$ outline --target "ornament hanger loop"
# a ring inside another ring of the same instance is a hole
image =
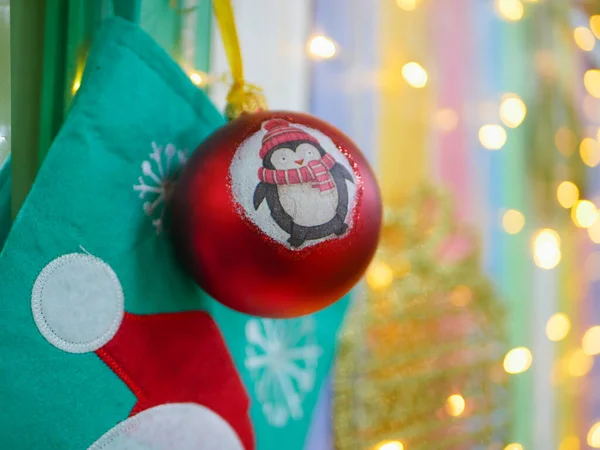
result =
[[[223,41],[226,54],[233,78],[233,83],[227,97],[226,117],[229,121],[244,113],[251,113],[267,109],[267,105],[262,91],[259,87],[245,82],[243,72],[243,64],[237,31],[234,18],[231,0],[214,0],[213,5],[215,16]]]

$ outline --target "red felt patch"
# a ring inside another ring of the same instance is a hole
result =
[[[216,324],[208,314],[203,312],[184,312],[147,315],[137,315],[126,313],[120,328],[112,340],[95,353],[118,375],[131,390],[138,400],[131,412],[131,416],[149,408],[168,403],[197,403],[212,409],[231,425],[247,450],[254,449],[253,429],[248,415],[249,398]]]

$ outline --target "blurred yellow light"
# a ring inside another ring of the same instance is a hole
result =
[[[560,242],[560,237],[554,230],[548,229],[541,229],[534,235],[533,244],[534,263],[539,267],[548,270],[552,269],[557,266],[561,259]]]
[[[467,305],[472,299],[473,294],[470,288],[464,285],[460,285],[453,289],[450,296],[451,301],[455,306],[462,307]]]
[[[507,134],[504,128],[500,125],[485,125],[480,128],[479,133],[479,139],[483,147],[490,150],[497,150],[503,147],[506,142],[507,138]]]
[[[519,0],[495,0],[495,7],[498,14],[503,18],[510,21],[518,21],[523,17],[524,9],[522,2]]]
[[[525,224],[525,219],[523,215],[520,211],[513,209],[507,210],[504,215],[502,220],[505,231],[510,234],[516,234],[520,232],[523,228]]]
[[[562,127],[557,130],[555,137],[555,142],[556,146],[560,153],[566,156],[570,156],[575,150],[577,146],[577,139],[573,131],[566,127]]]
[[[578,201],[579,197],[579,190],[575,184],[569,181],[564,181],[560,183],[557,189],[557,198],[560,205],[564,208],[570,208]]]
[[[402,70],[402,74],[408,84],[416,88],[420,88],[424,87],[427,83],[428,77],[427,73],[423,67],[419,64],[415,62],[409,62],[403,66]]]
[[[593,243],[600,244],[600,220],[596,220],[588,229],[587,227],[588,234]]]
[[[446,410],[449,415],[455,417],[459,416],[465,411],[466,403],[463,397],[459,394],[455,394],[448,397],[446,404]]]
[[[594,356],[600,354],[600,326],[593,326],[587,330],[582,339],[582,349],[585,354],[590,356]]]
[[[578,437],[574,436],[570,436],[568,437],[564,438],[559,447],[559,450],[580,450],[580,441]]]
[[[409,11],[416,9],[417,5],[417,0],[396,0],[397,5],[402,9]]]
[[[81,85],[81,78],[78,76],[76,76],[72,88],[72,95],[75,95],[76,93],[79,89]]]
[[[598,217],[598,211],[595,205],[591,201],[587,200],[582,200],[577,202],[572,209],[571,212],[572,219],[576,226],[583,228],[588,228],[594,224]]]
[[[570,320],[566,314],[562,313],[555,313],[548,321],[546,327],[546,333],[549,340],[556,342],[564,339],[568,334],[570,330],[571,326]]]
[[[593,425],[589,431],[587,437],[587,442],[590,447],[595,448],[600,448],[600,422],[598,422]]]
[[[585,87],[589,94],[596,98],[600,98],[600,70],[596,69],[589,69],[584,75],[584,83]]]
[[[435,115],[435,121],[437,128],[443,131],[448,132],[455,130],[457,127],[459,122],[459,118],[458,113],[453,109],[449,108],[445,108],[437,111]]]
[[[580,147],[580,155],[583,162],[590,167],[594,167],[600,163],[600,146],[597,140],[590,138],[586,138],[581,141]]]
[[[527,109],[525,104],[521,98],[514,94],[511,94],[504,96],[500,106],[500,118],[507,127],[514,128],[518,127],[523,121],[526,115]]]
[[[590,26],[591,30],[596,37],[600,39],[600,15],[594,15],[590,17]]]
[[[512,374],[517,374],[522,373],[528,370],[532,363],[532,355],[529,349],[522,347],[511,349],[507,354],[504,359],[504,369],[507,373]]]
[[[598,422],[593,425],[589,431],[587,437],[587,441],[588,445],[592,448],[600,448],[600,422]]]
[[[576,349],[571,355],[568,359],[568,365],[567,369],[569,374],[574,377],[581,377],[586,375],[592,368],[594,363],[594,359],[590,356],[585,353],[582,349]]]
[[[311,56],[320,59],[327,59],[331,58],[335,55],[337,51],[335,43],[329,38],[325,36],[319,35],[320,36],[315,36],[309,41],[308,50]]]
[[[190,73],[189,77],[193,84],[197,86],[204,86],[208,83],[208,78],[207,74],[195,71]]]
[[[523,446],[521,444],[517,443],[511,443],[504,448],[504,450],[523,450]]]
[[[377,450],[404,450],[404,445],[399,441],[386,441],[381,443],[380,443],[374,448]]]
[[[382,261],[376,260],[370,265],[367,271],[366,275],[366,279],[368,284],[371,288],[377,290],[386,288],[391,284],[393,280],[393,271],[391,267],[386,263]]]
[[[577,27],[574,31],[574,38],[576,43],[581,49],[585,51],[590,51],[594,49],[595,43],[595,38],[592,32],[589,28],[585,27]]]

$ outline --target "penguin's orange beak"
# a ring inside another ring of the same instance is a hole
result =
[[[299,159],[301,160],[295,160],[295,163],[299,165],[302,165],[304,161],[304,159]]]

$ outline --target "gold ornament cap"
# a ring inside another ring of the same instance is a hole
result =
[[[225,110],[225,115],[228,121],[233,120],[243,114],[260,112],[268,109],[267,101],[261,89],[252,85],[246,84],[240,87],[233,86],[227,98],[227,104]]]

